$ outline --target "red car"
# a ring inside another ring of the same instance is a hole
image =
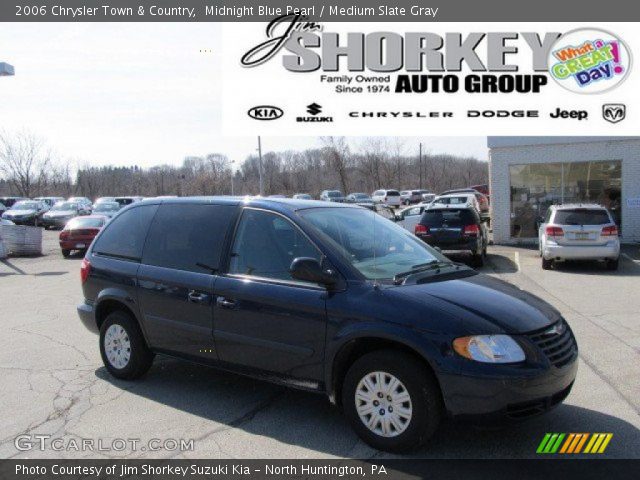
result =
[[[85,251],[90,245],[95,237],[106,223],[109,218],[99,215],[89,215],[76,217],[69,221],[59,235],[59,243],[61,248],[62,254],[65,258],[69,256],[72,250]]]

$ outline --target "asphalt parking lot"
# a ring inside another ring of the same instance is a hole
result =
[[[58,457],[285,458],[324,458],[328,457],[387,458],[389,454],[378,452],[360,442],[340,413],[322,396],[296,391],[158,356],[149,374],[140,381],[131,383],[111,379],[102,365],[95,336],[82,327],[74,310],[81,299],[79,280],[80,256],[63,259],[56,243],[58,232],[45,232],[45,255],[37,258],[12,258],[0,262],[0,322],[4,338],[0,354],[1,387],[0,404],[0,457]],[[592,264],[568,264],[550,271],[542,271],[536,249],[490,246],[488,261],[482,272],[499,277],[544,298],[559,309],[572,326],[580,347],[580,367],[575,387],[564,404],[547,415],[516,426],[501,428],[483,428],[448,421],[433,440],[413,456],[429,458],[513,458],[536,457],[535,450],[546,432],[610,432],[614,434],[604,458],[640,458],[640,251],[637,246],[626,248],[617,273]],[[114,439],[140,439],[143,446],[151,439],[194,439],[192,451],[92,451],[17,450],[13,440],[20,434],[46,434],[67,442],[84,438],[102,439],[107,445]]]

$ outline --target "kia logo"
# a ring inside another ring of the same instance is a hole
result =
[[[256,106],[248,110],[247,114],[252,118],[258,120],[275,120],[282,117],[284,114],[283,110],[279,107],[266,105],[262,105],[260,106]]]

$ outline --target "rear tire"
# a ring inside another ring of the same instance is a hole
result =
[[[472,256],[471,263],[474,268],[479,268],[484,266],[484,257],[485,251],[484,251],[479,254],[475,253]]]
[[[362,440],[374,448],[391,452],[404,452],[416,449],[425,443],[435,432],[441,420],[443,408],[439,386],[428,367],[413,356],[405,353],[391,350],[381,350],[366,354],[355,361],[345,376],[342,392],[342,403],[345,414],[355,431]],[[371,379],[376,377],[382,379],[382,383],[372,383]],[[367,383],[377,389],[370,392]],[[369,407],[372,413],[365,413]],[[373,400],[369,401],[369,393]],[[396,413],[392,410],[395,405]],[[376,388],[380,384],[380,391]],[[387,387],[387,393],[383,393]]]
[[[542,260],[542,269],[545,270],[549,270],[552,268],[553,264],[553,260],[551,259],[548,260],[543,257]]]
[[[70,255],[71,251],[67,249],[62,249],[61,251],[64,258],[68,258]]]
[[[106,368],[114,377],[125,380],[137,379],[145,374],[151,366],[155,355],[149,350],[142,333],[136,321],[132,319],[130,315],[123,311],[118,310],[111,313],[107,316],[100,329],[100,351],[103,362]]]
[[[619,257],[613,260],[607,260],[606,262],[606,266],[607,270],[613,271],[618,270],[619,264]]]

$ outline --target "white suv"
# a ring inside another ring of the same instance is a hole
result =
[[[539,248],[542,259],[542,268],[546,270],[550,269],[555,261],[582,259],[604,260],[608,269],[615,271],[618,267],[620,248],[620,243],[618,235],[618,229],[609,212],[605,207],[598,205],[580,205],[552,205],[547,212],[546,217],[539,229]]]
[[[371,197],[374,203],[381,203],[385,204],[389,206],[399,207],[401,204],[401,199],[400,192],[396,190],[391,190],[381,189],[374,192]]]

